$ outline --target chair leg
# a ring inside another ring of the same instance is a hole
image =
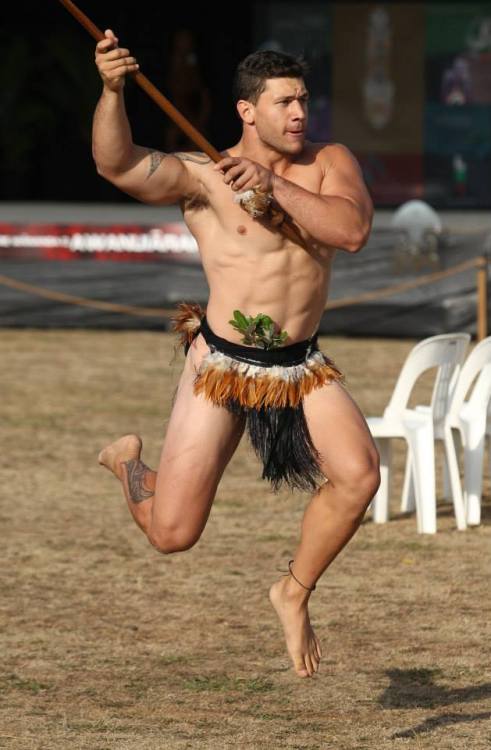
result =
[[[435,481],[434,440],[433,426],[431,420],[426,420],[416,425],[406,425],[406,436],[411,449],[411,459],[413,463],[413,479],[415,487],[417,522],[418,533],[436,533],[436,504]]]
[[[464,455],[464,482],[465,490],[467,523],[472,526],[479,525],[481,521],[481,505],[483,478],[484,448],[484,433],[477,424],[473,423],[472,425],[468,425],[468,429],[465,442]]]
[[[443,494],[446,500],[452,499],[452,490],[449,470],[447,457],[446,456],[446,452],[444,452],[443,459]]]
[[[372,501],[371,506],[374,523],[386,523],[389,518],[389,498],[390,476],[391,454],[391,444],[390,439],[377,438],[376,442],[380,457],[380,485],[378,490]]]
[[[491,475],[491,433],[486,433],[486,434],[488,438],[488,470],[490,477]]]
[[[457,529],[461,530],[465,530],[467,526],[466,521],[466,514],[459,469],[457,454],[455,446],[454,438],[451,427],[445,427],[444,445],[446,464],[456,520]]]
[[[409,512],[414,511],[416,507],[413,476],[413,470],[410,450],[408,450],[406,459],[405,470],[401,502],[401,512]]]

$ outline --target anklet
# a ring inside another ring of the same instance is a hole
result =
[[[291,566],[291,565],[294,561],[293,559],[288,562],[289,571],[294,580],[305,589],[312,592],[316,589],[316,585],[315,585],[311,588],[310,588],[299,581],[296,577],[292,571]]]

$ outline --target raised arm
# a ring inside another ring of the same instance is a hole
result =
[[[118,40],[110,29],[105,32],[106,38],[97,44],[95,60],[103,82],[103,90],[95,111],[93,123],[93,156],[99,174],[123,191],[144,202],[163,205],[177,203],[182,199],[196,194],[199,190],[199,185],[182,160],[174,156],[134,144],[124,102],[124,86],[126,74],[138,70],[138,64],[127,49],[117,47]]]

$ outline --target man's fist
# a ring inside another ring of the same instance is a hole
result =
[[[224,182],[230,185],[232,190],[240,192],[255,188],[265,193],[269,193],[273,191],[274,175],[272,171],[253,161],[246,158],[230,157],[225,157],[214,166],[215,171],[221,171],[224,176]]]
[[[106,88],[116,92],[122,90],[125,82],[125,75],[138,70],[139,66],[134,57],[130,56],[129,50],[117,47],[118,39],[111,30],[105,30],[105,38],[96,44],[95,61],[100,75]]]

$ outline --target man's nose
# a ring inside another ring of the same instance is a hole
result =
[[[304,120],[306,117],[306,106],[302,103],[298,101],[293,101],[291,104],[291,113],[294,119],[300,119]]]

